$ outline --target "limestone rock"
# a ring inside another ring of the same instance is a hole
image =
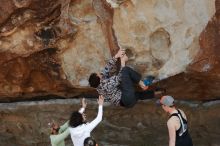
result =
[[[127,52],[130,57],[130,66],[132,66],[144,76],[148,74],[154,75],[159,79],[164,79],[183,72],[196,72],[192,77],[200,76],[199,72],[210,73],[205,77],[215,80],[216,84],[210,84],[210,89],[203,88],[207,94],[201,92],[197,94],[185,93],[187,99],[214,99],[219,93],[218,81],[219,65],[219,53],[218,49],[219,45],[218,37],[219,21],[219,0],[181,0],[177,1],[159,0],[79,0],[24,0],[2,0],[0,3],[0,9],[2,13],[0,15],[0,65],[1,69],[0,74],[0,101],[8,101],[18,99],[36,98],[53,95],[67,98],[80,95],[85,93],[95,95],[95,91],[88,87],[87,79],[91,72],[99,72],[107,60],[121,47],[127,49]],[[185,88],[184,84],[178,84],[179,89],[170,93],[175,93],[184,87],[187,91],[191,91],[190,87]],[[160,84],[170,90],[174,86],[170,84],[165,85],[166,80]],[[196,85],[204,85],[206,81],[193,78],[197,81]],[[177,83],[171,79],[172,84],[177,87]],[[184,98],[178,94],[174,94],[178,98]],[[201,98],[197,95],[205,95]],[[117,7],[112,6],[116,3]],[[208,55],[208,59],[204,57]],[[198,88],[192,88],[198,90]]]
[[[126,1],[120,5],[120,8],[116,9],[115,8],[113,25],[119,45],[132,51],[135,56],[135,60],[132,60],[132,65],[141,66],[143,74],[151,74],[156,75],[160,80],[180,73],[186,70],[186,66],[191,63],[200,48],[199,43],[199,39],[200,34],[206,26],[209,20],[211,19],[215,12],[214,10],[215,2],[214,0],[209,1],[205,0],[198,0],[194,1],[186,0],[175,1],[163,0],[153,0],[149,1],[143,0],[133,0],[129,1]]]
[[[191,63],[187,66],[187,72],[169,78],[159,83],[162,87],[167,88],[168,94],[184,99],[188,99],[211,100],[219,99],[220,92],[219,88],[220,82],[220,54],[219,49],[220,45],[219,41],[220,33],[220,0],[215,0],[216,13],[209,22],[206,27],[201,34],[199,38],[199,43],[200,47],[199,51],[196,55]]]

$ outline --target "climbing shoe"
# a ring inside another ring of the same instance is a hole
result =
[[[152,84],[154,79],[156,78],[153,76],[147,76],[143,81],[146,86],[148,86]]]

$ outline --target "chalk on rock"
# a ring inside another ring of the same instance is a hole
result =
[[[110,4],[112,8],[118,8],[119,7],[119,3],[118,5],[115,0],[106,0],[106,2]]]

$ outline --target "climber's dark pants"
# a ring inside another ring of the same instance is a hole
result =
[[[145,100],[143,99],[147,99],[154,98],[154,91],[150,91],[150,90],[140,92],[136,92],[135,89],[134,85],[139,83],[139,82],[141,79],[141,75],[132,69],[128,67],[123,67],[121,73],[122,73],[122,77],[121,87],[122,95],[120,104],[123,106],[128,107],[133,107],[136,103],[138,99]]]

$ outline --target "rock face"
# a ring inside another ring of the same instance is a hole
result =
[[[76,96],[84,92],[91,93],[95,92],[88,87],[88,77],[90,73],[99,71],[105,64],[106,60],[110,58],[120,47],[126,49],[130,58],[129,64],[139,71],[144,75],[150,74],[155,76],[159,79],[164,79],[186,71],[195,73],[195,77],[200,77],[200,73],[210,79],[215,80],[216,84],[209,85],[211,89],[204,89],[207,94],[200,93],[196,94],[186,92],[184,98],[191,99],[211,99],[216,98],[219,93],[218,79],[219,67],[219,53],[218,49],[219,45],[218,37],[219,23],[219,0],[179,0],[178,2],[165,0],[106,0],[43,0],[2,0],[0,3],[0,41],[0,101],[8,101],[25,98],[34,98],[33,96],[55,95],[65,97]],[[175,83],[171,78],[172,85],[161,82],[161,85],[165,87],[170,91]],[[173,93],[178,99],[183,97],[176,93],[186,84],[180,84],[178,90],[169,93]],[[197,84],[206,83],[202,79]],[[191,91],[190,86],[186,91]],[[205,58],[208,54],[209,58]],[[193,79],[197,80],[193,75]],[[196,85],[196,90],[199,91]]]
[[[219,91],[220,79],[219,75],[220,71],[220,60],[219,56],[220,54],[219,50],[220,46],[219,40],[220,30],[220,0],[215,1],[216,12],[206,27],[201,34],[199,38],[200,49],[196,56],[195,56],[193,60],[187,68],[187,72],[182,74],[177,75],[169,78],[159,83],[160,85],[167,89],[168,93],[176,97],[184,99],[193,99],[206,100],[219,99],[220,92]],[[176,81],[180,81],[177,84]]]
[[[186,70],[186,66],[193,60],[200,48],[199,45],[199,37],[201,33],[214,13],[214,1],[200,0],[193,1],[187,0],[174,1],[162,0],[154,0],[150,1],[142,0],[130,0],[132,1],[127,1],[120,5],[120,8],[116,9],[114,15],[114,28],[119,44],[123,47],[131,50],[134,58],[132,63],[139,67],[144,74],[152,74],[157,76],[161,79],[178,74]]]
[[[119,146],[138,146],[142,145],[157,146],[161,146],[168,145],[168,133],[166,123],[168,116],[163,112],[161,107],[156,107],[154,101],[148,101],[146,102],[139,102],[133,109],[127,109],[105,105],[104,108],[104,116],[102,121],[92,133],[92,136],[98,141],[99,145],[112,146],[112,145]],[[78,110],[80,100],[76,99],[68,99],[64,100],[54,100],[38,102],[8,103],[4,104],[0,104],[0,137],[1,145],[8,146],[46,146],[50,145],[49,134],[49,128],[48,123],[54,121],[60,124],[64,123],[69,117],[72,111]],[[200,103],[188,103],[179,101],[177,104],[179,108],[183,109],[187,116],[189,123],[189,129],[195,146],[220,146],[219,136],[220,137],[219,127],[220,119],[220,115],[215,113],[220,112],[220,102],[213,103],[211,102],[202,104]],[[86,111],[88,120],[92,120],[97,115],[97,103],[94,101],[88,101],[88,106]],[[69,136],[66,142],[68,146],[72,146],[72,144]]]
[[[1,98],[6,97],[6,100],[11,100],[9,97],[32,95],[36,94],[43,95],[43,93],[51,94],[72,88],[69,82],[68,82],[61,66],[61,60],[59,56],[60,50],[58,46],[63,43],[62,39],[67,40],[67,35],[73,35],[76,33],[74,25],[69,22],[68,11],[70,0],[60,1],[57,0],[53,1],[47,0],[43,2],[42,1],[26,0],[28,1],[12,0],[7,1],[3,0],[0,7],[2,12],[0,16],[0,46],[1,50],[0,55],[0,64],[1,70],[0,75],[1,85]]]
[[[207,100],[219,99],[220,91],[220,40],[220,0],[181,0],[175,1],[161,0],[32,0],[0,0],[0,102],[13,102],[15,103],[0,103],[0,137],[1,145],[8,146],[49,146],[49,135],[48,122],[56,121],[60,124],[66,121],[72,111],[78,108],[79,100],[75,99],[56,100],[32,102],[14,102],[18,100],[29,100],[57,98],[70,98],[82,95],[97,96],[95,90],[88,87],[88,77],[90,73],[100,71],[107,61],[119,48],[125,48],[130,59],[129,64],[143,75],[155,75],[159,82],[155,83],[152,88],[156,86],[166,88],[167,93],[179,99],[198,100],[202,101]],[[160,108],[154,107],[154,101],[147,102],[141,102],[131,109],[126,109],[105,105],[104,120],[93,134],[99,143],[106,146],[138,146],[143,145],[160,146],[169,144],[166,123],[167,117]],[[220,121],[219,112],[220,103],[211,104],[210,102],[202,104],[198,101],[194,103],[179,102],[179,106],[184,109],[188,117],[191,135],[196,146],[219,146],[220,129],[219,125]],[[89,101],[88,114],[89,119],[95,118],[97,107],[93,101]],[[68,146],[72,145],[71,140],[67,139]]]

